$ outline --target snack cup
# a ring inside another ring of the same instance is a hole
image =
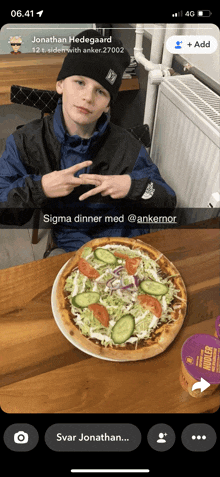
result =
[[[220,317],[219,315],[216,319],[215,326],[215,332],[214,336],[219,339],[220,339]]]
[[[182,347],[181,354],[182,364],[181,362],[180,383],[184,390],[188,391],[191,396],[197,398],[211,395],[216,390],[220,383],[220,341],[216,338],[207,334],[195,334],[186,340]],[[201,389],[196,389],[192,392],[192,387],[195,383],[200,382],[201,377],[211,385],[201,393]]]

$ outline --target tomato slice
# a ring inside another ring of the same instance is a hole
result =
[[[157,318],[160,318],[162,313],[162,308],[160,302],[154,297],[153,297],[146,294],[144,295],[140,295],[137,297],[143,308],[150,310]]]
[[[129,275],[133,275],[135,274],[140,263],[141,259],[137,257],[133,257],[135,258],[126,258],[125,269],[126,267],[127,272]]]
[[[101,324],[105,327],[108,327],[109,323],[109,315],[107,310],[103,305],[97,304],[92,304],[88,306],[89,310],[92,311],[96,319],[98,319]]]
[[[138,267],[141,260],[141,259],[137,257],[131,258],[124,254],[119,252],[114,252],[114,255],[118,258],[125,259],[125,266],[126,270],[129,275],[134,275],[136,272]]]
[[[122,253],[118,252],[114,252],[114,256],[118,257],[116,258],[127,259],[128,257],[128,256]]]
[[[78,268],[80,272],[89,278],[95,279],[99,277],[100,275],[98,271],[87,262],[84,258],[80,258],[78,264]]]

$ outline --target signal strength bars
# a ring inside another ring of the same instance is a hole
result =
[[[183,11],[178,11],[180,12],[173,13],[172,16],[173,17],[182,17],[183,15]]]

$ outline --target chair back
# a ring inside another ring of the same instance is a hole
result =
[[[11,85],[11,92],[10,99],[12,103],[22,104],[28,106],[36,108],[41,111],[41,116],[43,117],[45,113],[49,113],[49,114],[53,113],[57,105],[58,100],[60,96],[56,91],[43,90],[37,89],[16,85]]]

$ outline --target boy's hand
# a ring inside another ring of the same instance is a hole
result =
[[[78,178],[74,177],[74,174],[81,169],[86,167],[92,164],[92,161],[85,161],[75,165],[63,170],[58,171],[54,171],[43,176],[41,181],[42,187],[44,192],[47,197],[52,198],[66,196],[70,194],[74,188],[82,184],[83,184],[83,180]],[[97,186],[100,182],[95,182]]]
[[[83,184],[91,184],[96,186],[95,188],[80,196],[79,199],[81,201],[86,199],[91,196],[101,193],[102,196],[110,195],[113,199],[117,199],[124,198],[128,194],[131,184],[131,179],[128,174],[122,175],[108,175],[86,174],[82,174],[79,176]]]

